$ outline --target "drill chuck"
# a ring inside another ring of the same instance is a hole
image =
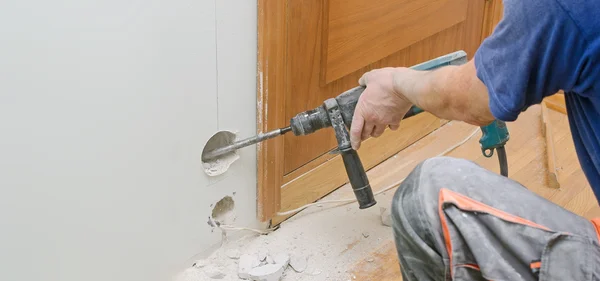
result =
[[[299,113],[289,121],[293,132],[297,136],[311,134],[323,128],[331,127],[332,124],[324,104],[314,109]],[[335,98],[339,108],[343,122],[347,127],[350,127],[357,102],[360,96],[365,89],[365,86],[358,86],[347,91],[339,95]]]
[[[311,134],[323,128],[330,127],[331,123],[329,119],[326,111],[322,105],[314,109],[302,112],[298,114],[290,120],[290,126],[294,135],[298,136]]]

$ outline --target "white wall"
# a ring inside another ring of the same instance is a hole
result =
[[[54,280],[69,281],[168,280],[195,255],[204,253],[220,242],[220,231],[211,232],[207,222],[213,204],[224,196],[235,194],[237,224],[255,226],[256,157],[254,148],[242,149],[240,158],[223,177],[209,178],[203,173],[200,157],[204,143],[219,129],[237,130],[242,138],[255,134],[256,12],[256,0],[7,0],[0,3],[0,280]]]

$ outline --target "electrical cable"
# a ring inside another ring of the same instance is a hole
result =
[[[279,227],[270,228],[263,230],[256,229],[244,227],[239,227],[231,225],[222,224],[218,226],[218,227],[226,231],[237,230],[245,230],[255,232],[259,234],[268,234],[278,229]]]
[[[500,174],[506,177],[508,177],[508,167],[507,156],[506,151],[504,146],[503,146],[496,148],[497,154],[499,160],[500,168]]]

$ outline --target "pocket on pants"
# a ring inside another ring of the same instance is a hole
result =
[[[492,207],[451,190],[441,189],[438,209],[445,244],[449,261],[450,279],[457,280],[525,280],[529,281],[540,280],[600,280],[597,276],[600,268],[600,252],[596,236],[592,238],[555,231],[526,219]]]
[[[557,233],[547,244],[543,251],[539,264],[539,280],[544,281],[583,280],[581,281],[593,280],[597,280],[600,264],[600,249],[596,243],[585,237],[575,236],[567,234]]]

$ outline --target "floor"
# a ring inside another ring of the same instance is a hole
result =
[[[226,243],[207,260],[225,273],[225,280],[237,280],[235,256],[244,253],[256,254],[261,251],[267,251],[271,254],[284,252],[307,260],[307,269],[300,273],[287,269],[282,280],[359,280],[363,281],[376,280],[384,281],[401,280],[391,229],[381,223],[380,209],[390,206],[393,189],[376,197],[379,205],[365,210],[359,210],[355,203],[340,205],[328,204],[324,201],[353,197],[350,186],[344,186],[321,200],[322,204],[306,209],[283,223],[278,230],[268,235],[250,235],[243,239]],[[511,138],[507,145],[509,165],[509,177],[521,183],[535,192],[573,212],[589,218],[600,217],[600,209],[577,161],[565,115],[551,110],[549,114],[553,130],[553,139],[556,149],[556,165],[560,170],[560,188],[552,188],[548,186],[546,163],[545,139],[541,129],[541,107],[534,106],[520,116],[518,121],[508,124]],[[438,155],[468,137],[476,128],[461,122],[451,122],[444,126],[369,171],[368,175],[374,192],[402,180],[422,160]],[[482,155],[478,142],[479,132],[465,143],[447,154],[449,156],[469,159],[493,171],[499,172],[497,157],[487,158]],[[202,280],[196,273],[191,271],[188,277],[179,280],[193,281]]]

